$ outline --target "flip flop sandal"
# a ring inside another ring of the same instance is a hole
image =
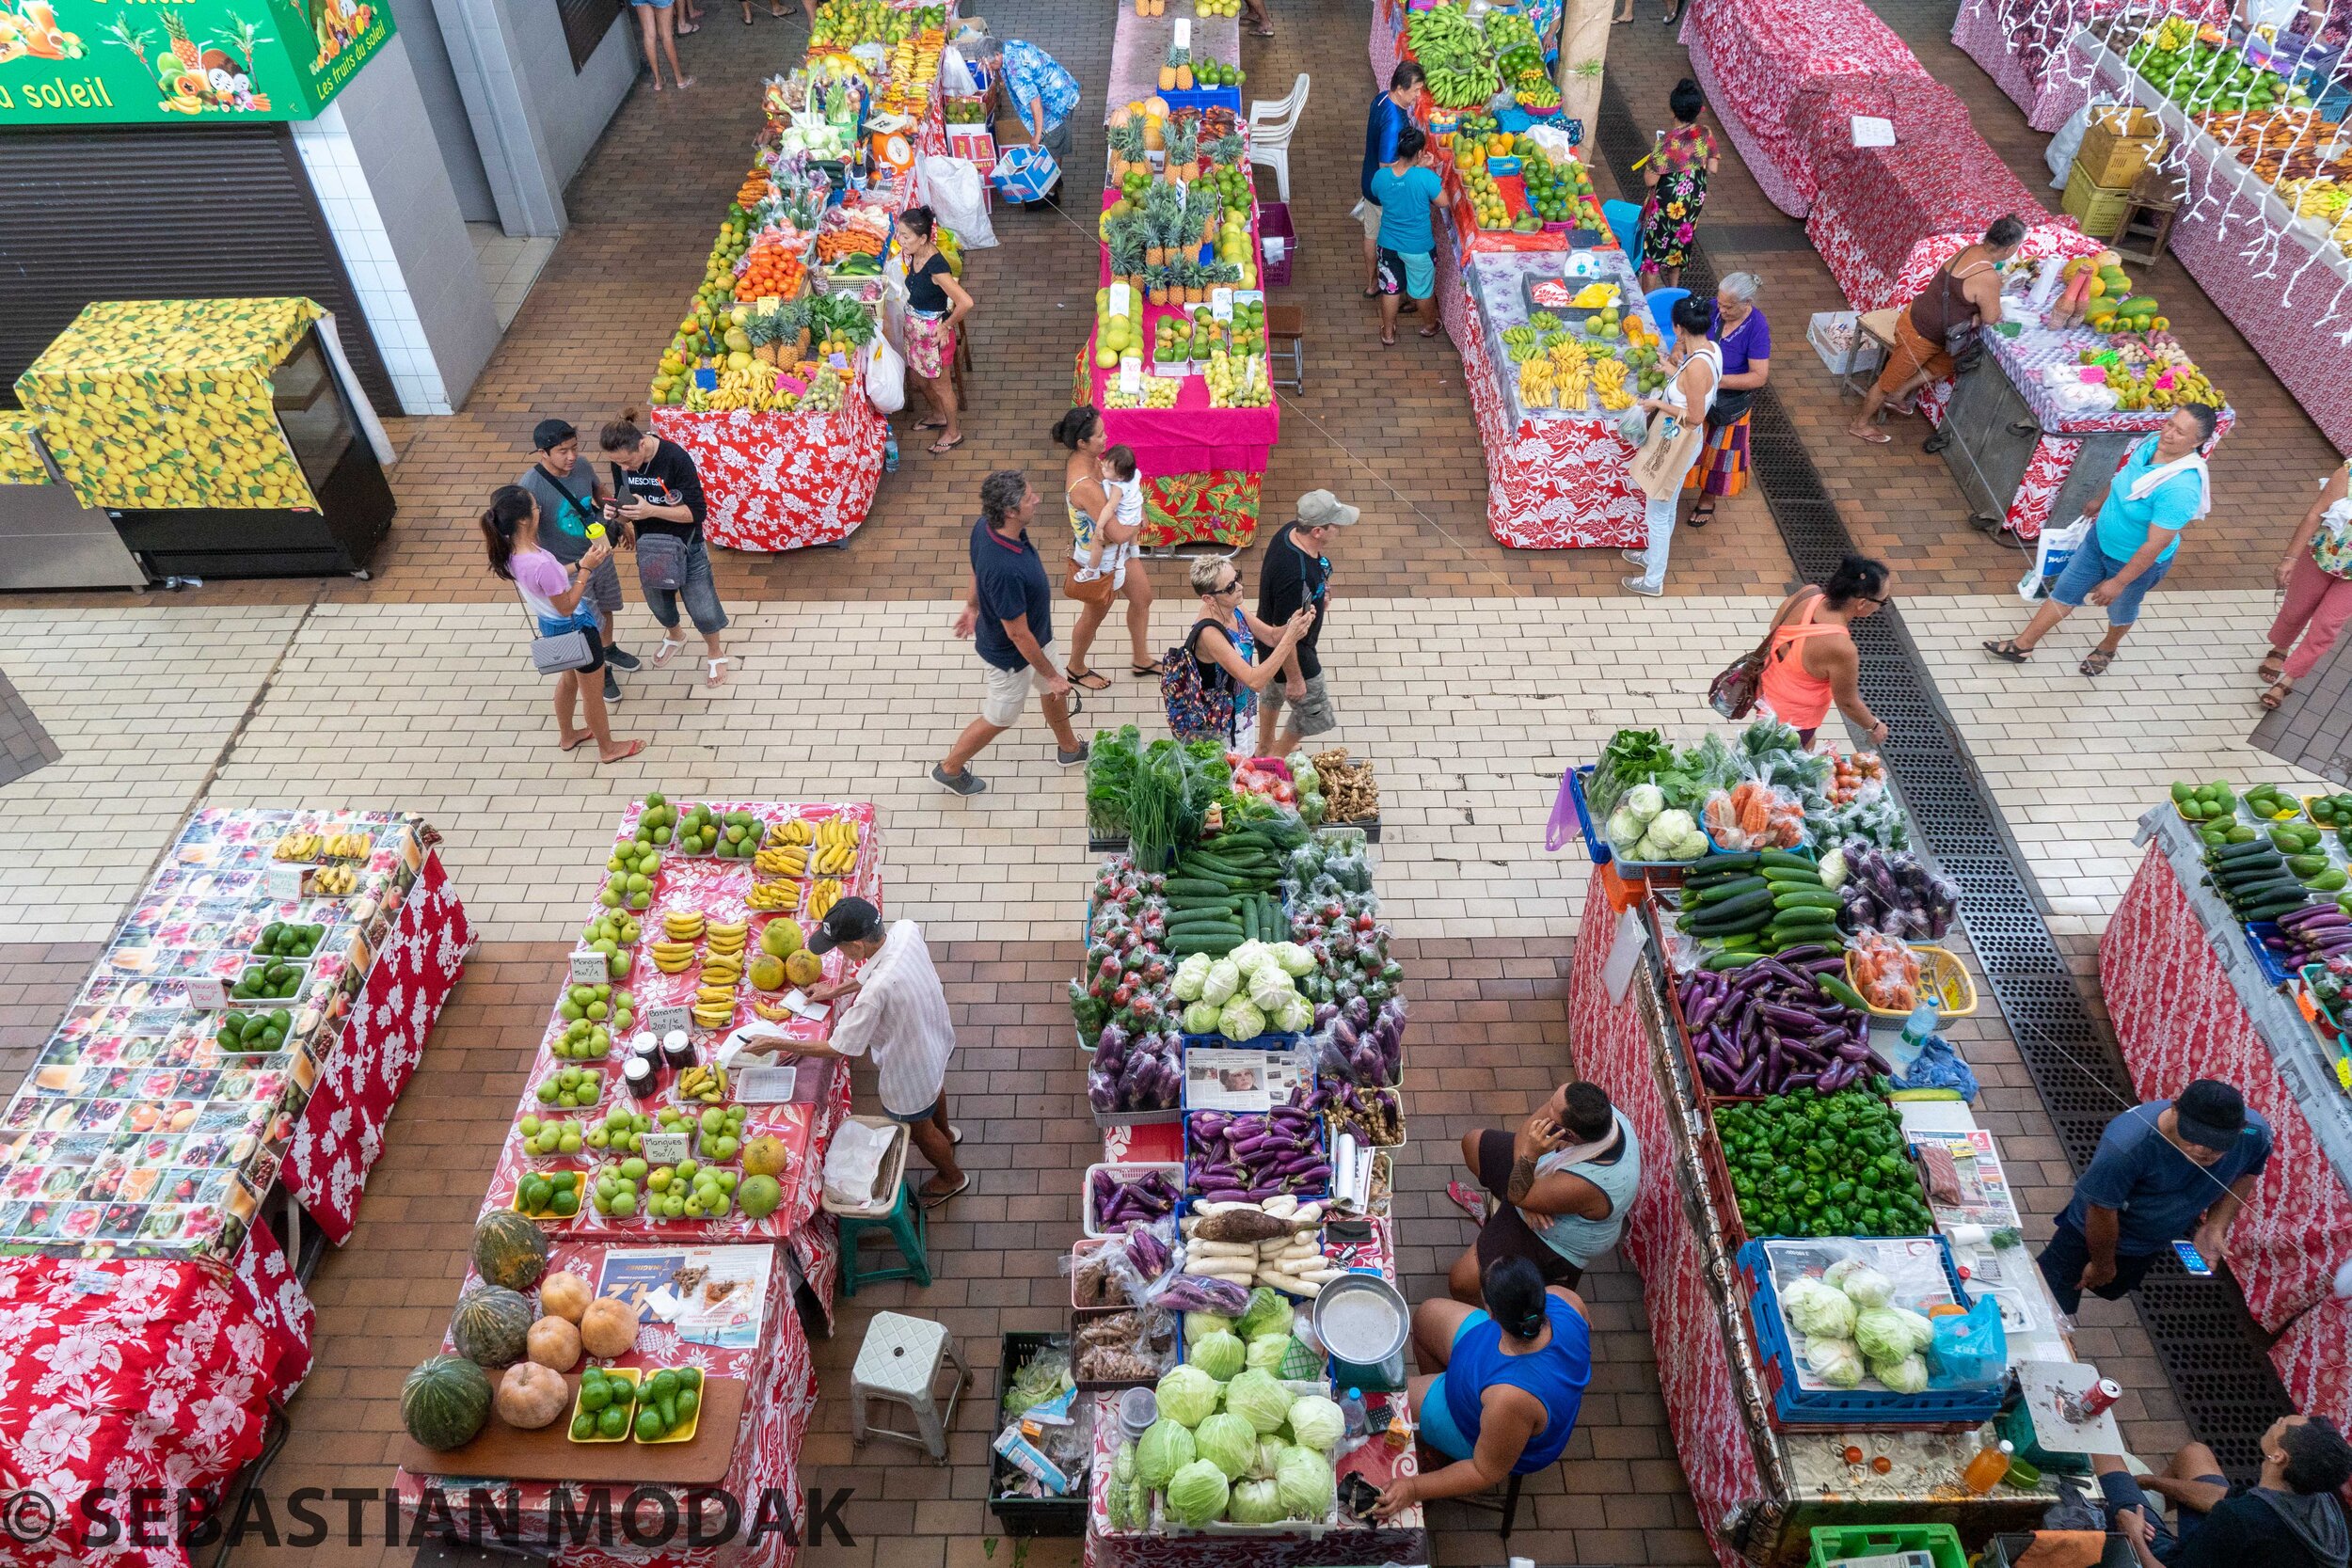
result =
[[[675,30],[675,36],[680,37],[691,36],[702,30],[702,24],[696,23],[677,26]],[[691,85],[691,79],[678,83],[681,87]]]
[[[1697,529],[1704,529],[1715,516],[1715,507],[1709,502],[1696,509],[1683,526]]]
[[[2094,649],[2078,663],[2078,673],[2088,677],[2096,677],[2106,672],[2116,657],[2116,653]]]
[[[630,740],[619,755],[612,758],[599,757],[599,764],[608,766],[628,760],[640,754],[644,751],[646,743],[643,738]]]
[[[960,1146],[964,1142],[964,1136],[963,1130],[951,1124],[950,1129],[951,1145]]]
[[[1131,663],[1131,676],[1140,679],[1158,677],[1164,673],[1164,668],[1157,659],[1147,665],[1137,665]]]
[[[652,657],[652,662],[656,668],[662,667],[685,646],[683,640],[674,640],[665,636]]]
[[[945,441],[934,443],[928,447],[927,451],[932,454],[943,455],[961,446],[967,437],[960,436],[953,441]]]
[[[1449,1180],[1446,1191],[1447,1197],[1464,1212],[1465,1215],[1476,1223],[1483,1224],[1486,1217],[1483,1197],[1465,1186],[1459,1180]]]
[[[2005,640],[1989,640],[1982,644],[1986,652],[1997,658],[2015,664],[2020,664],[2030,661],[2032,650],[2020,648],[2012,639]]]
[[[1366,299],[1376,299],[1381,297],[1381,291],[1375,287],[1362,290],[1362,297]]]
[[[1873,445],[1892,445],[1892,436],[1882,430],[1875,430],[1868,433],[1856,433],[1849,431],[1855,438]]]
[[[945,420],[926,420],[915,423],[912,428],[917,431],[940,429],[946,429]]]
[[[967,1172],[961,1182],[946,1191],[934,1193],[918,1189],[918,1200],[926,1210],[936,1209],[968,1190],[972,1184],[972,1176]]]
[[[1083,673],[1073,672],[1065,669],[1065,676],[1074,686],[1089,691],[1098,691],[1108,689],[1111,684],[1108,678],[1090,669]]]
[[[725,686],[726,675],[723,668],[735,662],[732,656],[719,656],[707,659],[707,674],[705,689],[716,689]]]
[[[1440,329],[1439,324],[1434,323],[1420,329],[1417,335],[1422,338],[1426,339],[1437,337]]]

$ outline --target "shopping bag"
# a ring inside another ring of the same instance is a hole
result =
[[[1001,151],[991,176],[991,183],[1009,200],[1020,202],[1041,200],[1059,177],[1058,164],[1051,152],[1042,148],[1013,145]]]
[[[905,362],[884,335],[878,334],[864,352],[865,393],[877,411],[886,416],[899,411],[905,407],[904,377]]]
[[[2095,521],[2087,513],[2066,528],[2044,530],[2038,540],[2034,563],[2019,580],[2017,590],[2021,597],[2030,603],[2041,601],[2077,551],[2089,540]]]
[[[968,98],[977,96],[980,90],[960,49],[951,44],[942,51],[939,58],[938,72],[943,93],[949,96]]]
[[[2085,137],[2092,105],[2086,103],[2067,118],[2045,149],[2044,160],[2052,174],[2050,188],[2062,190],[2066,188],[2073,165]]]
[[[1687,424],[1669,413],[1652,423],[1642,447],[1636,452],[1629,467],[1630,477],[1648,499],[1662,500],[1677,496],[1705,433],[1702,424]]]
[[[930,154],[918,157],[916,170],[920,190],[938,220],[955,229],[966,249],[993,247],[997,243],[988,215],[981,178],[976,166],[968,160]]]

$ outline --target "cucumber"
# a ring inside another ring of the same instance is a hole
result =
[[[1708,956],[1703,962],[1703,967],[1710,971],[1724,971],[1739,968],[1760,959],[1764,955],[1755,951],[1737,951],[1725,950]]]
[[[1223,957],[1239,944],[1239,938],[1227,936],[1208,937],[1170,936],[1167,951],[1171,957],[1182,958],[1196,953],[1204,953],[1216,957]]]
[[[1758,912],[1769,914],[1772,907],[1772,896],[1769,890],[1760,888],[1740,893],[1720,902],[1705,906],[1695,911],[1686,911],[1685,917],[1696,927],[1717,921],[1735,922],[1740,917]]]
[[[1770,909],[1759,909],[1721,922],[1689,927],[1690,934],[1699,937],[1721,938],[1760,932],[1772,921]]]
[[[1864,998],[1845,980],[1834,975],[1818,975],[1817,987],[1827,995],[1853,1011],[1867,1013],[1869,1008]]]
[[[1695,903],[1700,906],[1721,903],[1739,896],[1768,889],[1768,884],[1762,878],[1743,878],[1711,884],[1696,895]]]
[[[1238,941],[1242,934],[1242,927],[1237,918],[1227,916],[1212,916],[1171,924],[1167,929],[1169,936],[1231,931]]]
[[[2265,856],[2273,852],[2267,845],[2258,841],[2248,841],[2218,846],[2210,852],[2209,858],[2217,863]]]
[[[1842,908],[1842,901],[1838,895],[1825,888],[1817,887],[1812,889],[1783,889],[1774,891],[1773,898],[1775,907],[1784,911],[1798,907],[1820,908],[1834,911]]]
[[[1765,867],[1780,866],[1787,869],[1814,871],[1818,874],[1818,864],[1814,860],[1779,848],[1769,848],[1758,854],[1759,863]]]
[[[1710,855],[1700,861],[1692,875],[1712,876],[1749,873],[1758,864],[1758,856],[1751,851]]]
[[[1239,912],[1240,924],[1245,941],[1261,941],[1259,927],[1260,911],[1257,900],[1251,898],[1242,900]]]
[[[1170,878],[1165,882],[1163,892],[1171,903],[1181,902],[1188,895],[1204,895],[1214,899],[1224,895],[1226,890],[1220,880],[1178,876]]]
[[[2243,906],[2236,911],[2241,919],[2249,923],[2274,921],[2281,914],[2304,908],[2310,901],[2309,895],[2298,890],[2296,894],[2277,895],[2263,901]]]
[[[1263,924],[1269,942],[1284,942],[1293,939],[1289,920],[1279,900],[1270,895],[1262,897],[1263,911]]]

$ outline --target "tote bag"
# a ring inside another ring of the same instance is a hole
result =
[[[1643,444],[1630,462],[1630,478],[1650,500],[1664,500],[1677,497],[1705,433],[1703,424],[1692,423],[1667,414],[1652,420]]]

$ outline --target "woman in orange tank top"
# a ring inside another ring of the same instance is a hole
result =
[[[1858,656],[1848,626],[1880,610],[1891,597],[1892,571],[1883,562],[1867,558],[1846,556],[1823,588],[1806,587],[1785,600],[1774,616],[1767,641],[1758,699],[1810,744],[1833,704],[1876,743],[1884,743],[1889,728],[1869,710],[1858,689]]]

